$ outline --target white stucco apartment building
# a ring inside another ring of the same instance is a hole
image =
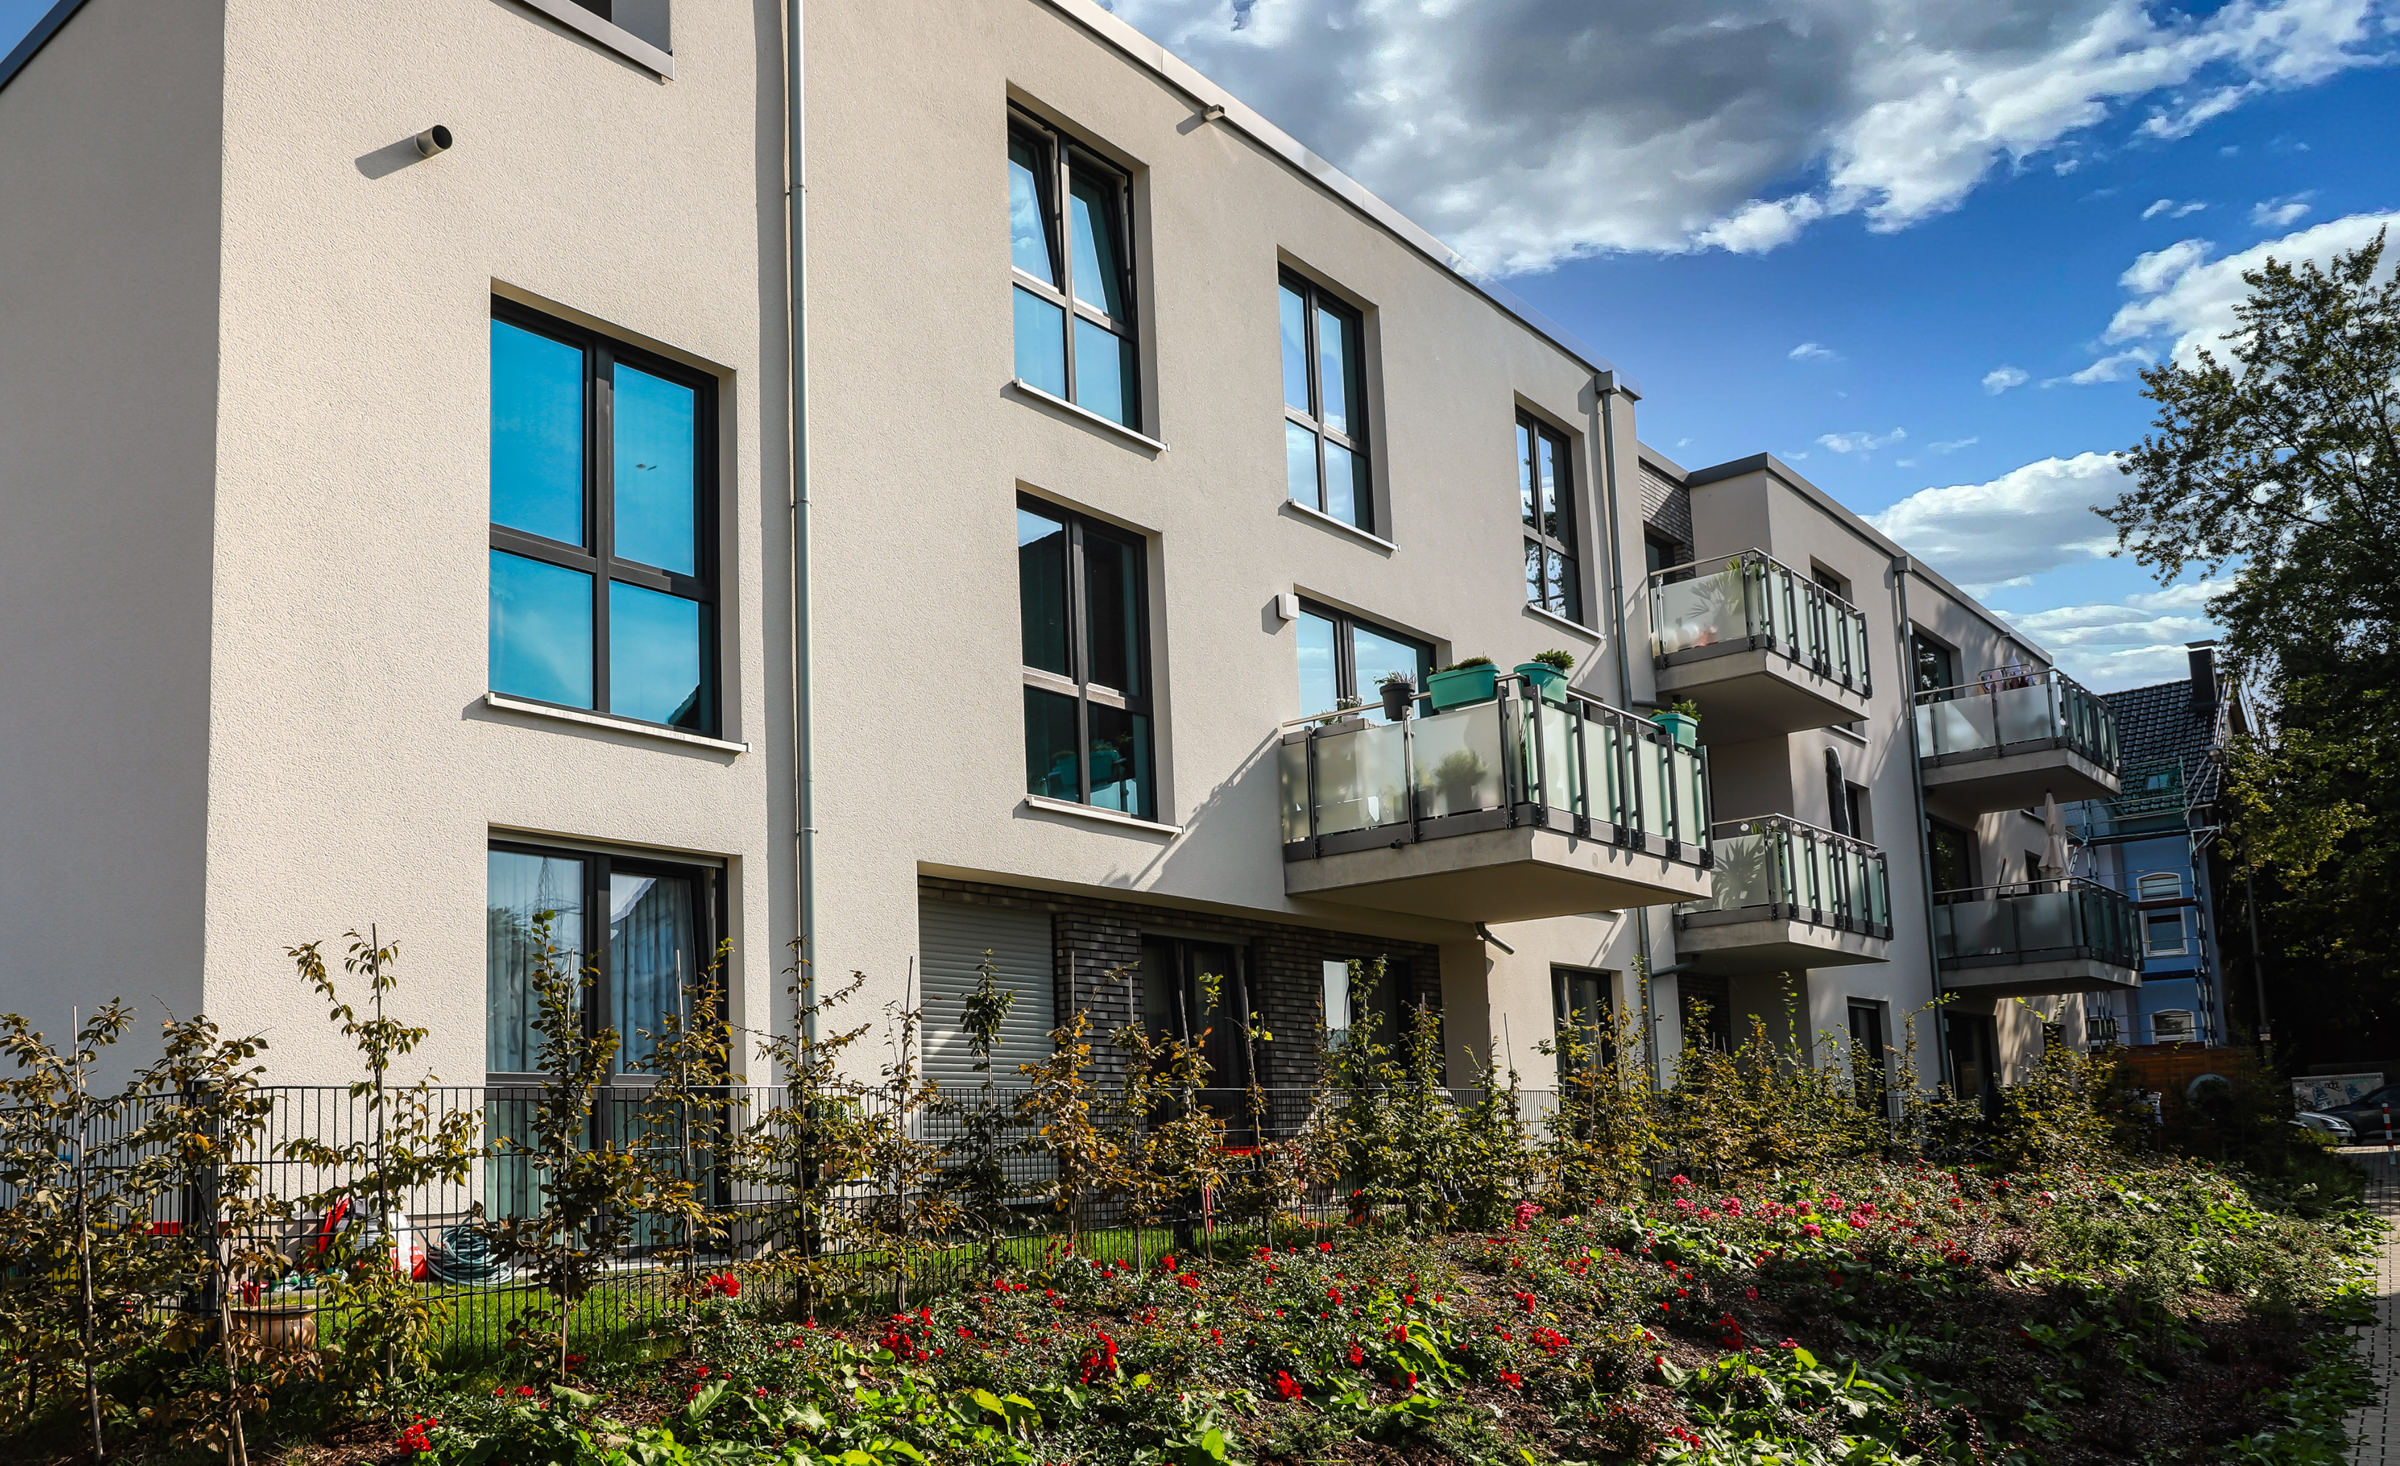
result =
[[[2029,1057],[2047,1019],[2081,1038],[2080,995],[2137,982],[2116,898],[2061,881],[2032,808],[2115,793],[2108,715],[1991,614],[1772,457],[1686,469],[1641,444],[1637,381],[1484,281],[1395,211],[1089,0],[638,0],[428,0],[408,8],[270,0],[64,0],[0,75],[0,1004],[50,1025],[114,993],[268,1034],[281,1079],[342,1078],[347,1061],[284,952],[370,922],[403,945],[403,1010],[435,1031],[423,1057],[451,1082],[524,1073],[528,922],[543,910],[598,970],[593,1021],[641,1029],[729,942],[723,987],[738,1023],[776,1028],[790,946],[868,980],[859,1016],[922,1000],[937,1075],[956,1067],[959,989],[987,950],[1019,993],[1009,1051],[1031,1055],[1068,1004],[1198,1026],[1209,975],[1278,1035],[1249,1061],[1274,1086],[1312,1078],[1317,1027],[1369,1005],[1438,1009],[1455,1082],[1491,1052],[1544,1085],[1540,1040],[1608,1000],[1649,1027],[1664,1078],[1700,1001],[1721,1035],[1755,1014],[1789,1037],[1898,1047],[1913,1016],[1921,1078],[1986,1086]],[[1509,670],[1552,648],[1576,658],[1565,687]],[[1701,709],[1696,749],[1649,716],[1683,698]],[[1388,722],[1379,683],[1395,672],[1431,695]],[[1499,669],[1489,688],[1429,675],[1479,655]],[[1349,963],[1382,959],[1385,990],[1349,992]]]

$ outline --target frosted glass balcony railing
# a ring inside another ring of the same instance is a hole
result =
[[[1871,695],[1865,615],[1844,598],[1757,550],[1659,571],[1650,577],[1654,654],[1660,666],[1682,664],[1741,651],[1766,649],[1864,696]]]
[[[1708,865],[1709,828],[1706,751],[1679,746],[1661,726],[1570,692],[1539,699],[1518,678],[1502,677],[1496,699],[1393,724],[1334,713],[1296,722],[1279,749],[1281,838],[1288,847],[1362,831],[1389,832],[1384,844],[1519,824],[1542,825],[1649,849],[1698,865]]]
[[[1940,892],[1934,898],[1934,943],[1937,962],[1948,965],[1983,966],[2089,957],[2132,971],[2141,968],[2133,904],[2122,894],[2086,880],[2036,880],[2011,886]]]
[[[1988,672],[1972,684],[1917,693],[1914,704],[1920,755],[1928,764],[2048,747],[2067,748],[2114,774],[2121,764],[2115,716],[2107,703],[2053,668]]]
[[[1712,897],[1678,905],[1679,916],[1747,912],[1759,919],[1795,920],[1885,938],[1891,935],[1888,872],[1885,854],[1873,845],[1779,814],[1747,820],[1722,822],[1714,828],[1712,842],[1716,872]]]

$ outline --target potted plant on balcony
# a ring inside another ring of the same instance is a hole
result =
[[[1652,720],[1667,730],[1677,746],[1691,748],[1696,746],[1697,728],[1701,714],[1698,705],[1688,698],[1676,700],[1669,708],[1653,714]]]
[[[1553,649],[1538,653],[1528,662],[1518,664],[1514,670],[1542,699],[1561,706],[1565,704],[1568,674],[1575,662],[1573,654],[1565,650]]]
[[[1384,715],[1388,722],[1399,722],[1405,719],[1412,710],[1416,691],[1413,680],[1406,672],[1393,671],[1386,674],[1377,681]]]
[[[1463,659],[1433,673],[1426,681],[1433,712],[1438,713],[1454,708],[1492,700],[1497,696],[1497,668],[1489,656],[1479,656]]]

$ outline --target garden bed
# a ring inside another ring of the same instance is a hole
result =
[[[668,1334],[563,1383],[482,1375],[414,1383],[396,1402],[399,1423],[306,1449],[308,1462],[740,1461],[1090,1462],[2037,1461],[2067,1463],[2339,1460],[2339,1419],[2359,1376],[2332,1325],[2354,1306],[2372,1223],[2300,1219],[2259,1210],[2229,1178],[2199,1167],[2069,1171],[2033,1182],[1919,1165],[1854,1165],[1824,1179],[1790,1177],[1555,1220],[1529,1206],[1505,1229],[1414,1237],[1390,1225],[1280,1228],[1270,1252],[1258,1236],[1219,1235],[1209,1253],[1137,1265],[1065,1255],[930,1298],[799,1324],[734,1296],[699,1305],[687,1336]]]

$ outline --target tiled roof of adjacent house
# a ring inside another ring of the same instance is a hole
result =
[[[2222,780],[2222,764],[2209,756],[2218,739],[2219,718],[2216,710],[2195,705],[2189,678],[2101,695],[2116,715],[2124,772],[2124,792],[2120,802],[2141,797],[2137,782],[2145,770],[2171,764],[2181,772],[2185,805],[2196,808],[2214,802]]]

